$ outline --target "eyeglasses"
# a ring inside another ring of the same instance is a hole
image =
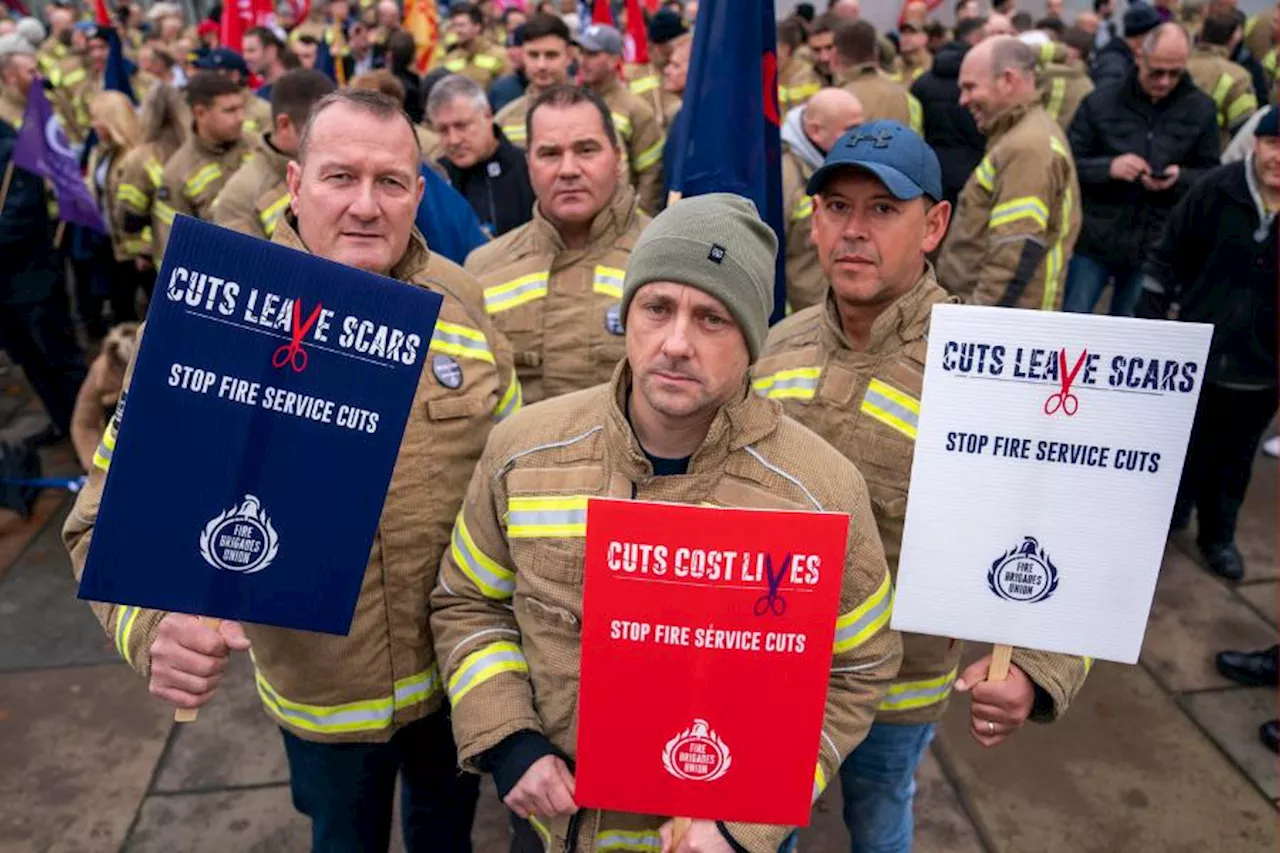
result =
[[[1155,79],[1166,79],[1175,80],[1181,77],[1185,71],[1185,68],[1166,69],[1154,68],[1144,66],[1144,74],[1149,77]]]

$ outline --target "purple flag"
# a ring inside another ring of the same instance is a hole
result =
[[[106,234],[108,230],[81,174],[78,157],[68,141],[38,80],[30,89],[21,127],[12,157],[15,165],[40,175],[52,183],[58,203],[60,219]]]

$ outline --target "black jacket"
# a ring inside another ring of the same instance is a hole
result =
[[[1154,105],[1138,85],[1136,69],[1121,82],[1100,87],[1085,98],[1071,123],[1068,134],[1083,195],[1083,225],[1075,252],[1105,263],[1141,265],[1149,248],[1158,240],[1170,210],[1198,179],[1219,164],[1220,142],[1215,103],[1185,75],[1167,97]],[[1129,152],[1143,157],[1157,173],[1170,165],[1178,165],[1181,175],[1171,189],[1157,193],[1146,190],[1141,183],[1111,179],[1109,171],[1112,159]]]
[[[924,137],[937,154],[941,166],[944,197],[954,204],[962,188],[983,157],[987,140],[979,130],[970,112],[959,104],[958,77],[961,63],[969,47],[965,42],[955,41],[943,46],[935,57],[931,69],[916,80],[910,90],[922,106]]]
[[[1205,379],[1209,381],[1270,386],[1277,384],[1277,277],[1280,273],[1278,262],[1277,218],[1264,227],[1259,204],[1251,192],[1247,171],[1253,163],[1252,158],[1215,169],[1192,188],[1172,212],[1161,240],[1152,252],[1144,271],[1153,281],[1146,281],[1138,315],[1163,319],[1174,302],[1180,306],[1179,321],[1213,323],[1214,329]]]
[[[475,212],[485,232],[495,238],[531,220],[535,198],[530,181],[524,152],[509,142],[495,123],[493,129],[498,141],[498,147],[493,157],[466,169],[459,168],[446,159],[439,160],[447,172],[452,185],[467,201]]]
[[[1106,43],[1094,58],[1091,73],[1095,86],[1101,87],[1109,83],[1122,81],[1136,66],[1136,59],[1133,52],[1123,38],[1115,37]]]
[[[421,78],[415,73],[408,69],[391,69],[394,75],[405,88],[405,94],[403,106],[405,112],[416,125],[422,123],[424,116],[424,109],[421,85]]]
[[[0,305],[14,305],[38,302],[49,298],[60,279],[60,272],[50,236],[44,183],[41,177],[22,168],[15,168],[0,213],[0,285]],[[7,169],[16,144],[17,132],[11,125],[0,119],[0,175]]]
[[[1235,62],[1245,69],[1250,75],[1259,105],[1266,105],[1270,99],[1269,81],[1266,72],[1258,58],[1241,42],[1230,57],[1231,61]]]

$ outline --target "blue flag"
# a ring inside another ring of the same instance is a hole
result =
[[[123,53],[122,43],[119,34],[114,27],[105,27],[105,36],[108,42],[109,52],[104,71],[104,89],[122,92],[136,105],[138,101],[130,81],[137,69],[135,65],[127,60]]]
[[[424,164],[419,168],[425,183],[424,195],[419,205],[415,223],[426,239],[431,250],[461,265],[472,250],[487,242],[488,238],[482,229],[478,218],[468,202],[446,181]]]
[[[109,232],[82,176],[77,154],[67,139],[42,86],[38,83],[31,85],[21,126],[12,156],[14,165],[40,175],[52,184],[58,204],[60,218],[69,223],[83,226],[104,234]]]
[[[684,196],[726,191],[751,199],[764,220],[774,229],[779,242],[774,289],[773,323],[785,315],[785,238],[782,198],[780,124],[777,84],[776,37],[773,0],[703,0],[699,8],[686,90],[670,166],[672,187]]]

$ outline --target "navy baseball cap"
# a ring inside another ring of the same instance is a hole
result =
[[[810,196],[820,193],[824,184],[835,172],[848,167],[863,169],[875,175],[895,197],[901,200],[911,200],[924,195],[935,201],[942,200],[941,168],[938,159],[932,148],[916,133],[900,123],[892,120],[879,120],[856,126],[841,136],[827,155],[823,164],[809,179],[806,190]]]
[[[198,58],[194,64],[197,69],[216,71],[238,71],[242,77],[249,77],[249,70],[247,64],[240,54],[228,48],[221,47],[209,51]]]

